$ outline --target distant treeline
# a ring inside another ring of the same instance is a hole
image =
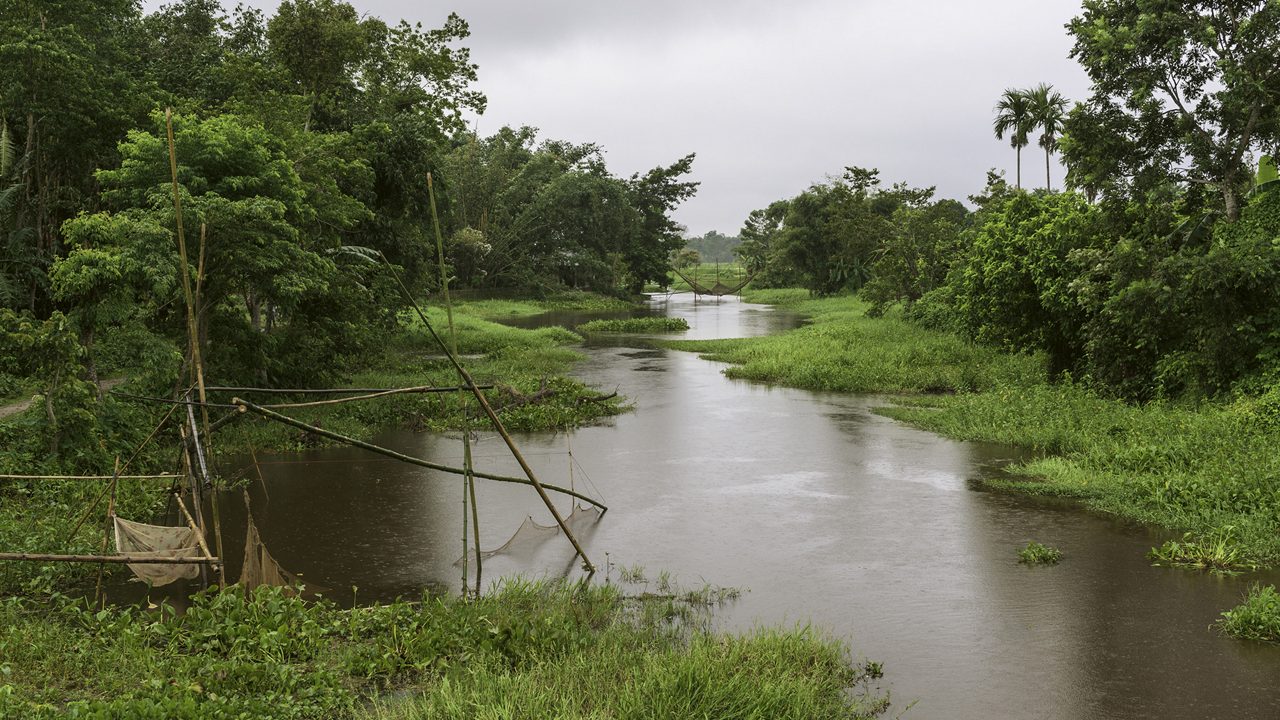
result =
[[[735,262],[738,258],[737,251],[741,243],[741,238],[737,236],[727,236],[717,231],[713,230],[697,237],[686,237],[685,242],[685,248],[697,253],[696,258],[686,254],[686,258],[694,262],[713,263],[728,263]]]

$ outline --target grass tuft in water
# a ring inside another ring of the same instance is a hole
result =
[[[676,332],[689,330],[689,326],[685,318],[661,317],[641,317],[643,318],[593,320],[578,326],[577,330],[581,332],[610,333],[635,333]]]
[[[1249,590],[1243,603],[1231,610],[1223,612],[1216,626],[1228,635],[1241,639],[1280,643],[1280,595],[1274,586],[1262,586],[1255,584]]]
[[[1228,574],[1257,569],[1257,564],[1249,560],[1245,549],[1241,545],[1234,526],[1228,525],[1201,535],[1186,533],[1181,540],[1169,540],[1147,553],[1154,565],[1179,567],[1210,571],[1223,574]]]
[[[1062,557],[1061,550],[1031,540],[1026,546],[1018,551],[1019,562],[1030,565],[1053,565],[1059,563]]]

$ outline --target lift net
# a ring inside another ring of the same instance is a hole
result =
[[[244,558],[238,583],[248,591],[262,585],[279,586],[291,588],[300,584],[300,578],[283,569],[270,553],[262,541],[251,511],[249,495],[246,491],[244,499],[246,509],[247,525]]]
[[[125,520],[117,516],[113,518],[115,542],[117,553],[136,556],[170,558],[203,556],[196,531],[188,527],[157,526]],[[194,579],[199,573],[199,566],[195,564],[128,564],[138,580],[149,582],[153,586],[162,586],[180,579]]]
[[[529,515],[507,542],[497,548],[490,550],[481,550],[479,554],[483,560],[499,554],[516,554],[529,556],[548,540],[561,534],[560,526],[556,525],[545,526],[535,522]],[[564,518],[566,526],[576,535],[580,529],[593,525],[602,514],[599,508],[593,506],[588,508],[575,504],[574,510],[568,517]],[[464,557],[459,557],[453,565],[460,567],[464,562]]]

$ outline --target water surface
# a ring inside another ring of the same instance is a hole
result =
[[[914,702],[905,718],[1280,718],[1280,648],[1228,639],[1209,629],[1220,612],[1237,604],[1250,581],[1277,582],[1276,576],[1229,578],[1151,567],[1143,554],[1166,535],[1082,511],[1073,505],[987,491],[978,482],[1018,455],[1007,447],[955,442],[893,422],[871,412],[888,399],[807,392],[727,380],[719,364],[647,345],[643,338],[590,337],[575,375],[605,391],[617,390],[635,402],[635,411],[574,432],[517,436],[533,466],[547,482],[568,483],[573,448],[575,486],[600,497],[611,510],[580,537],[592,559],[616,576],[619,565],[669,571],[686,584],[710,583],[747,589],[741,600],[718,615],[723,626],[740,630],[761,624],[814,624],[847,641],[856,654],[883,662],[897,711]],[[282,563],[337,597],[367,601],[459,586],[462,515],[460,480],[349,449],[326,449],[284,456],[261,456],[265,482],[252,484],[254,514],[267,544]],[[798,324],[800,317],[731,299],[709,302],[678,294],[655,308],[690,321],[689,337],[734,337],[775,332]],[[478,487],[483,546],[502,544],[528,514],[549,525],[551,518],[528,487],[483,483]],[[483,568],[489,580],[513,574],[550,577],[581,573],[566,540],[556,537],[531,556],[491,558]],[[377,440],[398,450],[438,461],[459,463],[458,438],[395,430]],[[1065,558],[1057,567],[1031,568],[1016,563],[1016,550],[1031,539],[1061,548]],[[482,469],[519,475],[498,438],[482,432],[476,451]],[[577,318],[562,316],[525,321],[576,324]],[[228,538],[242,529],[235,517],[226,520]]]

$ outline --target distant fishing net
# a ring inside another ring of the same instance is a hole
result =
[[[188,527],[157,526],[125,520],[117,516],[113,518],[114,534],[117,553],[145,557],[168,558],[203,557],[203,552],[200,547],[197,532]],[[199,573],[199,566],[195,564],[127,564],[139,580],[148,582],[153,586],[163,586],[180,579],[194,579]]]
[[[535,522],[529,515],[513,535],[503,545],[491,550],[481,550],[479,554],[482,560],[501,554],[530,556],[550,539],[561,534],[560,526],[556,525],[545,526]],[[576,504],[569,517],[564,518],[566,526],[576,535],[580,528],[588,527],[598,521],[602,514],[599,508],[593,506],[589,508]],[[464,562],[464,557],[459,557],[453,565],[460,567]],[[472,552],[465,557],[475,557]]]

